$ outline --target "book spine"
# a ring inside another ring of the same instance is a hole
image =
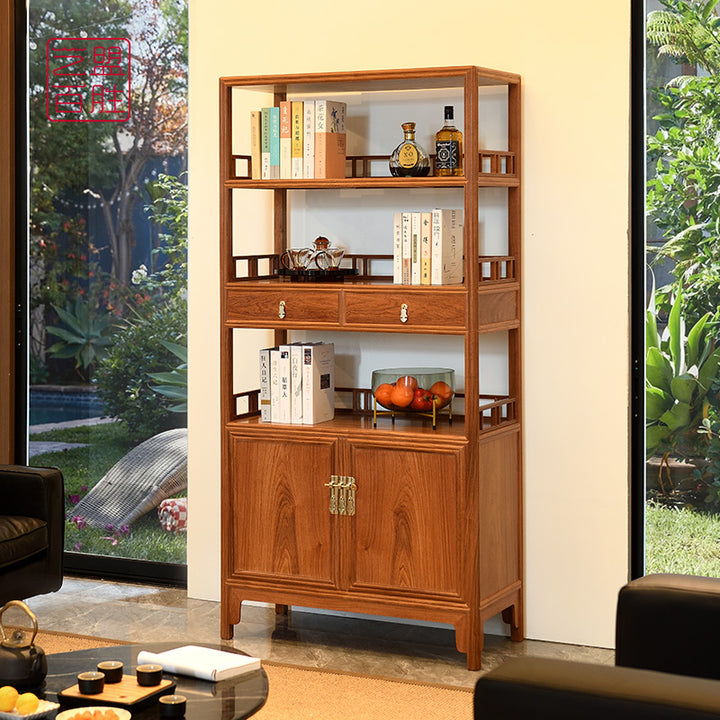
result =
[[[315,103],[315,137],[314,160],[314,178],[327,178],[327,144],[326,140],[327,130],[327,106],[328,104],[326,100],[317,100]]]
[[[411,215],[411,284],[416,285],[421,284],[421,246],[420,242],[421,220],[421,212],[413,212]]]
[[[261,108],[261,179],[270,179],[270,142],[271,128],[270,115],[271,107]]]
[[[303,128],[304,138],[304,148],[303,155],[304,159],[303,170],[303,175],[305,179],[314,178],[315,146],[315,101],[308,100],[304,102],[304,124]]]
[[[420,284],[425,285],[430,285],[431,277],[431,236],[432,214],[428,212],[421,213],[420,227],[420,245],[421,249],[420,253],[421,261]]]
[[[261,115],[260,111],[251,111],[250,116],[251,150],[251,179],[261,179],[262,174],[261,163]]]
[[[291,178],[291,145],[292,141],[291,122],[291,101],[282,101],[279,106],[280,116],[280,179],[287,179]]]
[[[291,422],[297,424],[303,422],[303,384],[302,361],[303,355],[302,348],[302,344],[297,343],[290,346],[290,366],[291,407]]]
[[[345,178],[346,174],[346,103],[338,101],[318,100],[315,104],[315,178]]]
[[[270,112],[270,179],[278,179],[280,176],[280,112],[279,107],[271,107]]]
[[[464,241],[463,234],[464,230],[463,223],[463,211],[460,209],[452,211],[450,233],[450,244],[448,261],[447,284],[462,284],[464,277]]]
[[[271,422],[270,376],[270,352],[271,348],[261,349],[259,354],[260,372],[260,390],[259,401],[261,414],[260,418],[262,422]]]
[[[278,413],[277,418],[273,420],[282,423],[291,423],[290,372],[290,345],[279,345],[278,371],[279,398],[278,407]]]
[[[393,284],[402,284],[402,212],[395,212],[393,215]]]
[[[304,161],[303,157],[304,145],[303,135],[304,121],[304,114],[303,101],[292,101],[291,106],[291,129],[292,133],[291,150],[291,168],[292,178],[299,179],[303,179],[303,165]]]
[[[411,213],[407,212],[402,212],[402,284],[410,284],[411,280],[411,263],[412,255],[411,232]]]
[[[272,422],[277,422],[279,417],[280,388],[279,383],[279,348],[272,348],[270,351],[270,390],[271,410],[270,414]]]

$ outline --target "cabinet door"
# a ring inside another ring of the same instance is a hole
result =
[[[263,583],[281,581],[287,588],[295,585],[334,586],[337,574],[334,565],[334,519],[328,511],[328,489],[325,485],[332,472],[334,443],[308,440],[301,441],[286,437],[269,440],[231,435],[231,449],[230,526],[232,530],[229,573],[231,577]]]
[[[346,555],[351,558],[347,572],[353,591],[416,597],[420,594],[448,599],[459,598],[463,533],[461,490],[463,486],[464,454],[461,448],[408,449],[351,443],[350,450],[351,462],[357,486],[353,536]]]

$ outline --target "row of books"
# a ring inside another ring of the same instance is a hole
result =
[[[253,179],[346,178],[346,103],[332,100],[315,100],[293,101],[281,101],[279,106],[263,108],[250,114],[251,130],[251,175]]]
[[[333,419],[335,382],[334,375],[334,343],[294,343],[260,350],[260,409],[262,422],[314,424]]]
[[[435,209],[430,212],[395,212],[393,219],[393,280],[395,284],[432,285],[461,284],[463,280],[463,211],[459,209]]]

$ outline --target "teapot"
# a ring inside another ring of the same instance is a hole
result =
[[[0,634],[2,638],[0,645],[0,686],[10,685],[19,690],[25,690],[39,687],[44,681],[47,674],[47,661],[45,653],[41,648],[33,643],[38,630],[37,618],[24,602],[17,600],[10,600],[0,610]],[[8,637],[2,622],[2,616],[5,611],[12,606],[19,607],[30,617],[33,627],[32,635],[27,641],[23,630],[16,630]]]

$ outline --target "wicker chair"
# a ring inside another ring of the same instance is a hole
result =
[[[134,448],[111,468],[91,490],[80,501],[72,511],[72,516],[82,517],[89,526],[103,529],[108,527],[119,528],[132,522],[158,506],[161,501],[187,488],[187,428],[167,430],[150,438]]]

